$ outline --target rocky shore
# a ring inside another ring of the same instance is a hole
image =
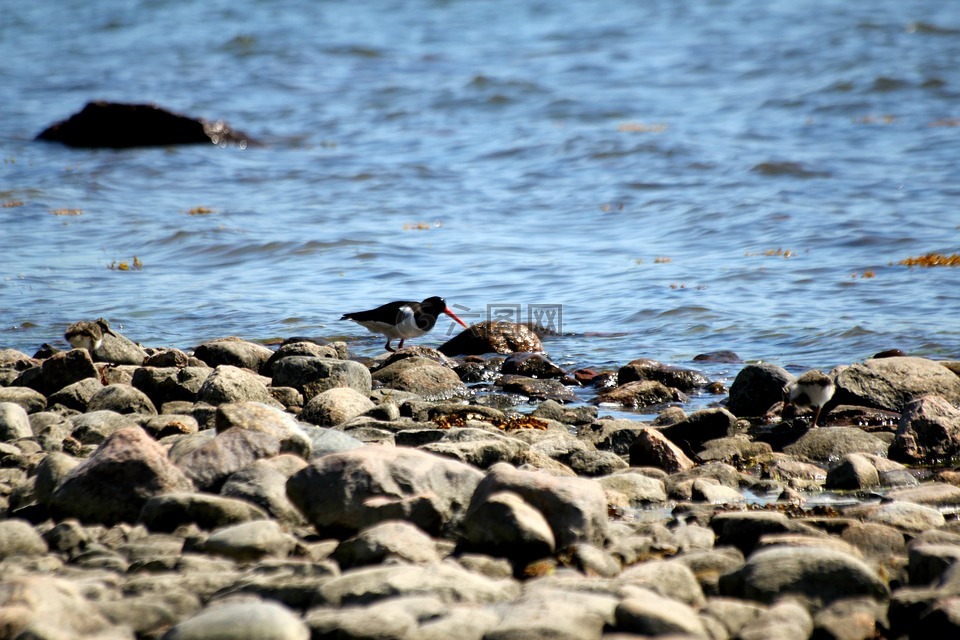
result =
[[[523,327],[491,326],[435,350],[417,346],[363,362],[351,359],[346,344],[290,341],[274,349],[232,337],[208,342],[191,351],[143,347],[113,332],[92,350],[43,348],[33,356],[6,348],[0,357],[0,638],[43,639],[479,639],[667,637],[716,640],[930,638],[960,633],[960,475],[948,465],[960,455],[960,364],[892,354],[829,371],[837,390],[812,429],[810,409],[783,408],[783,388],[795,378],[775,364],[744,364],[728,390],[695,370],[637,358],[615,371],[565,370],[548,360],[537,337]],[[646,407],[660,415],[654,422],[602,417],[607,406]],[[717,406],[686,413],[687,397],[715,393]],[[520,401],[534,409],[522,415],[509,410]],[[590,388],[587,403],[571,389]]]

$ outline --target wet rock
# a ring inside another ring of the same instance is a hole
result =
[[[446,356],[467,355],[481,355],[489,353],[540,352],[544,350],[541,340],[534,331],[524,324],[488,320],[473,325],[444,343],[438,350]]]
[[[495,383],[507,393],[516,393],[526,396],[532,400],[552,400],[559,403],[576,402],[577,396],[571,390],[556,379],[542,379],[518,375],[502,375]]]
[[[285,558],[296,546],[296,539],[283,531],[279,523],[268,519],[262,519],[232,525],[215,530],[200,546],[201,550],[207,553],[227,557],[240,562],[258,561],[267,556]]]
[[[568,407],[559,402],[552,400],[545,400],[530,414],[534,417],[554,420],[566,424],[581,425],[596,422],[598,411],[596,407]]]
[[[295,418],[282,410],[256,402],[222,403],[217,409],[215,420],[216,432],[222,433],[232,428],[264,433],[274,437],[279,441],[281,453],[291,453],[307,459],[311,452],[311,442]]]
[[[29,556],[45,554],[48,550],[47,543],[28,521],[17,519],[0,520],[0,560],[15,556]]]
[[[722,595],[745,598],[771,604],[784,595],[793,595],[819,607],[842,598],[863,596],[885,601],[890,597],[889,586],[865,563],[847,553],[824,547],[782,547],[778,546],[760,550],[749,556],[745,565],[736,571],[721,577],[719,585]]]
[[[595,404],[617,404],[630,408],[640,408],[656,406],[671,402],[683,402],[686,398],[680,391],[669,388],[657,381],[646,380],[642,381],[632,382],[602,392],[591,401]]]
[[[283,409],[281,404],[273,398],[267,387],[270,379],[261,377],[247,370],[230,365],[220,365],[205,379],[198,392],[197,399],[215,406],[230,402],[258,402]]]
[[[915,357],[891,357],[871,360],[836,369],[835,379],[837,388],[834,400],[837,404],[859,405],[900,412],[913,400],[925,395],[938,395],[954,406],[960,402],[960,378],[947,368],[934,361]]]
[[[373,379],[392,389],[416,393],[423,398],[439,400],[462,396],[467,390],[458,376],[453,370],[430,359],[419,357],[403,358],[373,373]]]
[[[195,616],[181,622],[164,634],[163,640],[209,640],[215,638],[230,638],[234,640],[309,640],[310,631],[304,622],[294,613],[285,607],[273,602],[248,601],[228,602],[208,607]]]
[[[388,559],[397,559],[411,563],[438,563],[441,559],[434,542],[429,536],[412,524],[404,521],[386,521],[367,528],[340,543],[331,556],[343,570],[357,567],[382,563]]]
[[[336,387],[322,392],[316,395],[307,402],[300,415],[300,419],[319,426],[338,426],[373,409],[375,405],[368,397],[349,387]]]
[[[843,456],[839,463],[828,471],[825,484],[826,488],[841,489],[855,489],[860,490],[879,485],[880,481],[878,470],[868,458],[860,454],[852,453]]]
[[[173,491],[188,491],[192,489],[190,481],[167,459],[165,450],[138,427],[122,429],[110,435],[90,457],[72,470],[51,495],[51,504],[62,514],[74,517],[85,523],[101,523],[110,525],[120,522],[135,522],[143,506],[151,497]]]
[[[647,358],[642,358],[632,361],[618,370],[617,377],[617,384],[621,386],[630,382],[646,380],[654,380],[662,383],[668,387],[679,389],[685,392],[689,392],[708,385],[709,381],[706,376],[697,371],[669,365]]]
[[[733,488],[725,486],[711,478],[700,478],[693,481],[691,488],[691,500],[707,502],[714,504],[732,504],[744,502],[746,498],[741,492]]]
[[[13,386],[26,386],[46,396],[74,383],[87,378],[99,378],[99,372],[85,349],[75,349],[58,353],[43,361],[41,365],[23,371],[13,382]]]
[[[210,122],[175,113],[151,104],[119,103],[104,101],[93,101],[86,104],[83,109],[66,120],[56,122],[37,135],[36,139],[40,141],[58,142],[71,147],[92,148],[122,148],[177,145],[186,144],[233,144],[245,146],[253,141],[246,135],[233,130],[222,121]]]
[[[501,370],[502,375],[515,375],[540,379],[553,378],[562,378],[565,374],[564,370],[553,363],[542,354],[538,353],[513,353],[504,360]]]
[[[629,450],[630,466],[639,467],[649,466],[659,468],[671,473],[692,469],[696,466],[694,462],[688,458],[680,448],[664,436],[658,429],[641,429],[635,441]]]
[[[894,441],[890,447],[889,453],[892,459],[913,463],[937,463],[960,455],[960,411],[942,397],[934,395],[925,395],[905,403]]]
[[[156,532],[170,532],[183,525],[194,524],[202,529],[210,530],[250,521],[268,519],[266,512],[245,500],[199,493],[172,492],[152,497],[145,502],[139,516],[139,523]]]
[[[635,442],[643,429],[649,428],[648,424],[633,420],[603,418],[593,421],[589,424],[580,426],[577,431],[578,438],[593,442],[598,449],[611,451],[619,455],[625,455],[629,453],[630,448]]]
[[[477,470],[463,463],[419,450],[367,446],[312,459],[307,467],[292,476],[287,484],[287,493],[293,503],[321,533],[353,533],[373,524],[388,520],[399,519],[410,521],[426,532],[435,534],[459,523],[482,474]]]
[[[318,595],[318,603],[333,606],[345,606],[375,602],[390,598],[413,596],[433,596],[448,604],[461,603],[495,603],[515,600],[520,595],[520,586],[512,580],[495,580],[472,573],[453,563],[444,562],[436,565],[410,565],[406,564],[386,565],[353,569],[324,583]]]
[[[272,457],[281,453],[281,445],[277,437],[268,433],[237,428],[231,428],[218,434],[188,453],[177,459],[177,464],[200,490],[218,491],[229,476],[259,459]]]
[[[601,486],[594,481],[575,477],[557,477],[544,472],[518,470],[504,463],[492,466],[477,488],[470,502],[470,509],[488,500],[491,495],[505,491],[517,494],[546,518],[555,536],[557,547],[561,548],[581,542],[602,545],[607,528],[606,496]]]
[[[748,364],[740,371],[731,385],[727,407],[733,414],[739,417],[756,417],[761,416],[774,404],[783,400],[783,387],[793,379],[792,375],[782,367],[767,363],[761,364]]]
[[[162,406],[169,402],[180,401],[195,402],[204,383],[214,370],[210,368],[193,366],[182,367],[172,367],[157,368],[151,367],[140,367],[134,373],[132,379],[132,385],[144,392],[156,406]]]
[[[258,460],[231,475],[221,489],[221,495],[245,500],[262,508],[274,518],[285,524],[298,525],[305,523],[304,519],[290,501],[286,494],[286,483],[290,476],[304,468],[307,464],[302,458],[291,455],[280,455],[273,458]]]
[[[28,414],[24,408],[18,404],[10,402],[0,402],[0,442],[5,442],[23,438],[29,438],[33,436],[33,432]]]
[[[504,557],[521,564],[549,555],[556,549],[556,540],[549,524],[542,513],[525,501],[518,494],[506,491],[492,493],[472,502],[463,522],[463,549],[478,551],[499,557]]]
[[[888,444],[876,436],[854,427],[827,427],[810,429],[794,443],[783,448],[784,452],[792,455],[805,457],[811,460],[822,462],[832,462],[849,453],[866,453],[881,456],[887,452]]]
[[[697,452],[697,458],[702,462],[712,462],[717,461],[739,467],[748,466],[753,460],[772,454],[772,448],[768,443],[755,441],[745,434],[737,434],[732,436],[719,438],[703,442],[702,449]]]
[[[337,360],[325,357],[295,355],[282,358],[272,364],[272,385],[291,387],[301,392],[307,401],[322,392],[335,387],[350,387],[362,395],[369,395],[371,388],[371,375],[368,368],[357,362],[346,360]]]
[[[695,610],[689,605],[669,597],[663,597],[647,589],[635,589],[616,606],[615,615],[616,620],[615,629],[619,631],[645,636],[662,636],[675,635],[680,637],[705,638],[710,637]]]
[[[200,345],[194,350],[194,356],[211,368],[215,368],[220,365],[230,365],[260,373],[262,366],[273,356],[273,351],[262,345],[231,337],[208,341]]]
[[[742,363],[742,360],[735,352],[727,350],[720,350],[718,351],[708,352],[699,354],[694,357],[692,361],[699,362],[706,362],[729,363],[733,364]]]
[[[4,387],[0,386],[0,402],[11,402],[20,405],[30,414],[42,411],[47,408],[47,399],[45,395],[31,388],[12,386]]]
[[[122,414],[136,413],[143,414],[157,414],[157,410],[149,398],[141,391],[132,386],[123,384],[111,384],[98,390],[90,399],[86,411],[94,411],[107,410]]]

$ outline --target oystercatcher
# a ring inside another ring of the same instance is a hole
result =
[[[112,332],[107,321],[102,317],[93,322],[85,321],[77,322],[69,326],[64,335],[65,339],[75,348],[81,348],[91,352],[99,348],[102,344],[104,334],[117,335]]]
[[[344,314],[340,320],[352,320],[372,332],[384,334],[388,339],[385,346],[386,350],[392,352],[397,351],[390,346],[393,339],[400,339],[399,348],[403,348],[404,340],[421,336],[432,330],[440,313],[447,314],[465,328],[470,328],[447,307],[444,298],[434,296],[420,302],[404,301],[391,302],[370,310]]]
[[[812,407],[814,411],[812,427],[816,427],[823,406],[833,397],[835,390],[835,383],[830,376],[818,370],[812,370],[804,373],[784,386],[784,409],[791,404],[800,407]]]

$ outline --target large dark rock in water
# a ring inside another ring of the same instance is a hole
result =
[[[222,121],[210,122],[171,112],[157,106],[148,104],[128,104],[97,101],[88,103],[82,111],[65,120],[53,124],[38,135],[37,140],[59,142],[72,147],[95,148],[121,148],[209,143],[222,145],[233,144],[243,147],[256,143],[245,135],[232,129]]]
[[[447,356],[466,355],[481,355],[489,353],[543,352],[543,345],[536,333],[527,324],[488,320],[471,326],[439,347],[439,351]]]

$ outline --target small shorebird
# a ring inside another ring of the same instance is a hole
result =
[[[117,335],[112,332],[108,323],[104,318],[100,318],[93,322],[85,321],[77,322],[69,326],[64,335],[73,348],[85,349],[90,352],[98,348],[102,345],[104,334]]]
[[[421,336],[433,329],[440,313],[448,315],[465,328],[470,328],[447,307],[443,297],[430,297],[421,302],[403,301],[391,302],[370,310],[343,314],[340,320],[352,320],[374,333],[380,333],[387,337],[386,350],[392,352],[396,351],[391,346],[391,340],[400,339],[399,348],[403,348],[404,340]]]
[[[833,397],[835,390],[834,380],[820,370],[812,370],[804,373],[784,386],[784,409],[791,404],[797,407],[811,407],[815,410],[811,427],[816,427],[823,406]]]

